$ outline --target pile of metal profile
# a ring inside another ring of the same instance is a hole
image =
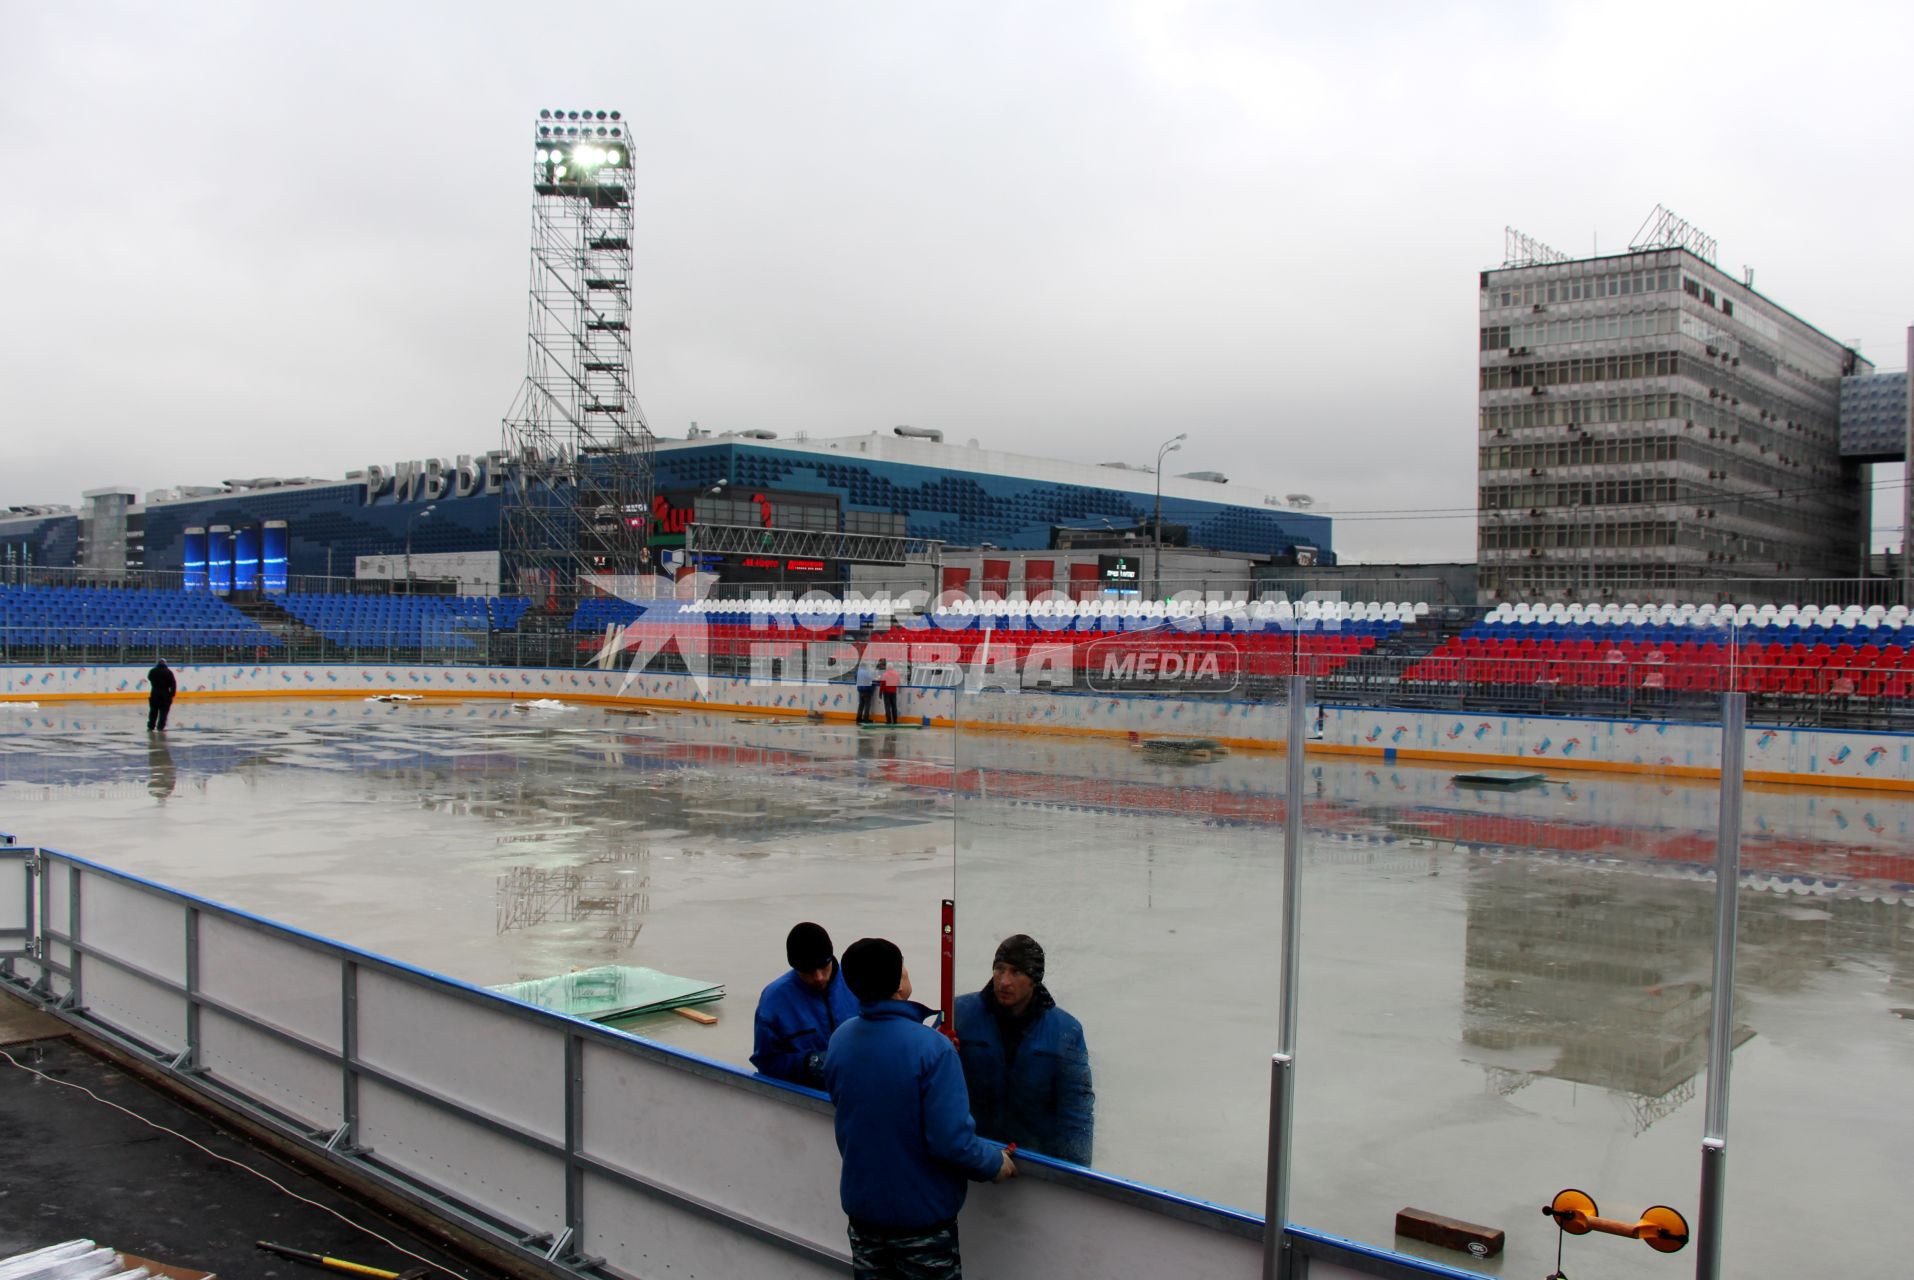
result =
[[[211,1278],[211,1273],[168,1267],[100,1245],[90,1239],[75,1239],[0,1260],[0,1280],[142,1280],[155,1276]]]
[[[723,984],[676,976],[643,967],[610,965],[582,969],[556,976],[492,986],[489,990],[532,1005],[586,1020],[603,1021],[694,1006],[723,998]]]

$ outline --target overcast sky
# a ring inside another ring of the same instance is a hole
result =
[[[1758,289],[1889,369],[1902,368],[1914,300],[1908,164],[1914,11],[1905,5],[1331,5],[1015,2],[126,5],[5,0],[0,62],[0,445],[0,506],[265,474],[331,476],[371,463],[492,449],[524,370],[531,144],[538,108],[621,108],[631,128],[637,167],[636,386],[654,430],[763,428],[831,436],[912,423],[990,446],[1088,461],[1151,461],[1161,440],[1188,431],[1178,470],[1213,469],[1280,493],[1313,493],[1346,560],[1473,558],[1477,271],[1500,263],[1506,223],[1572,253],[1620,251],[1659,201],[1719,237],[1723,268],[1756,267]]]

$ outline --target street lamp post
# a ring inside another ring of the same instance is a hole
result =
[[[683,553],[683,569],[694,574],[698,571],[696,544],[697,509],[699,502],[706,498],[714,496],[726,489],[730,482],[727,476],[694,495],[691,502],[692,508],[690,521],[686,525]]]
[[[1160,596],[1160,561],[1162,544],[1161,523],[1161,486],[1163,461],[1167,453],[1179,450],[1182,442],[1187,439],[1187,433],[1180,433],[1167,441],[1159,448],[1155,470],[1156,486],[1153,519],[1153,557],[1151,581],[1153,598]]]
[[[436,508],[435,502],[408,516],[405,543],[405,570],[406,594],[412,594],[413,569],[412,556],[412,534],[414,523],[419,519],[429,517]]]

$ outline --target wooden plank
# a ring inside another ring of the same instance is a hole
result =
[[[1493,1257],[1502,1251],[1505,1241],[1504,1231],[1418,1209],[1406,1207],[1397,1214],[1395,1230],[1398,1235],[1466,1253],[1476,1257]]]

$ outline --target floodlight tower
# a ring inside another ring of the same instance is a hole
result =
[[[540,597],[571,593],[580,574],[633,574],[646,570],[654,440],[631,388],[632,168],[628,131],[618,110],[540,110],[532,142],[533,212],[527,376],[503,428],[510,475],[500,518],[503,588]]]

